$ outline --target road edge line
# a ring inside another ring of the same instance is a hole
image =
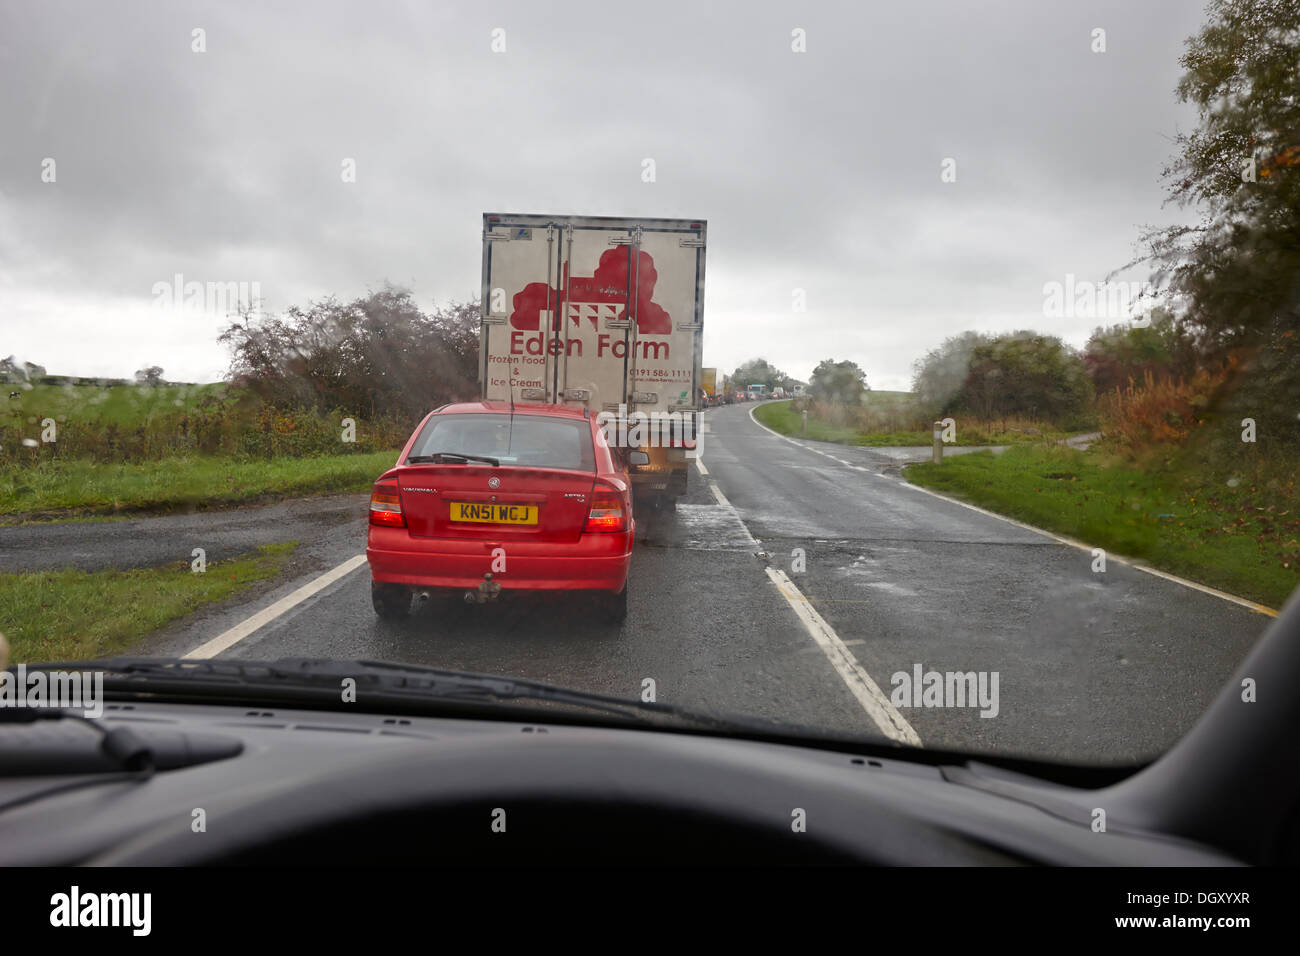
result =
[[[1279,610],[1272,608],[1153,567],[1137,560],[1106,551],[1107,559],[1235,604],[1269,617],[1278,617]],[[1090,553],[1095,550],[1105,550],[989,510],[916,484],[900,477],[900,484],[904,487],[927,494],[1050,538],[1055,541]],[[758,422],[754,415],[755,408],[749,411],[750,420],[766,431],[797,446],[843,463],[840,459],[818,449],[811,448]],[[860,471],[860,466],[848,465]]]
[[[276,618],[366,563],[366,555],[361,553],[299,587],[289,594],[187,653],[181,659],[210,659],[227,650]]]

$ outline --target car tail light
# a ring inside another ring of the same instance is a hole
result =
[[[377,481],[372,491],[369,508],[369,520],[371,524],[392,527],[406,527],[400,500],[398,483],[393,479]]]
[[[584,533],[597,532],[622,532],[627,530],[627,515],[623,505],[623,498],[620,492],[613,488],[597,486],[594,490],[591,499],[589,512],[584,528]]]

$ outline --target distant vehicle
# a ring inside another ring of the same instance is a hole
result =
[[[748,388],[748,400],[754,401],[766,398],[766,385],[760,384],[751,384]]]
[[[496,599],[502,591],[590,591],[602,619],[615,624],[624,620],[627,608],[627,581],[635,533],[630,478],[622,455],[608,445],[604,428],[585,408],[476,401],[446,406],[427,415],[406,443],[396,466],[381,475],[372,489],[366,555],[372,575],[372,604],[380,618],[406,618],[416,593],[429,592],[480,603]]]
[[[771,397],[778,399],[785,397],[785,392],[783,387],[774,387],[772,390]]]
[[[705,405],[717,404],[718,392],[717,368],[701,368],[700,373],[701,388],[705,398]]]

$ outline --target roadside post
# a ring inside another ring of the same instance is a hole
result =
[[[933,422],[933,440],[932,459],[933,463],[938,464],[942,461],[943,450],[942,434],[943,426],[943,422]]]
[[[801,411],[801,437],[806,436],[807,414],[806,409]]]

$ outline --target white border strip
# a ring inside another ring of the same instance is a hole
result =
[[[1276,617],[1280,611],[1266,606],[1157,569],[1137,560],[1113,554],[1106,551],[1107,559],[1200,592],[1238,605],[1267,616]],[[982,508],[902,479],[898,483],[903,487],[929,495],[1050,538],[1058,543],[1091,553],[1096,547]],[[753,416],[754,408],[748,413],[754,424],[775,436],[805,449],[840,462],[858,470],[864,470],[816,448],[812,448],[779,433],[757,421]]]
[[[362,552],[311,581],[197,648],[184,655],[182,659],[210,659],[227,650],[271,621],[366,563],[366,556]]]

